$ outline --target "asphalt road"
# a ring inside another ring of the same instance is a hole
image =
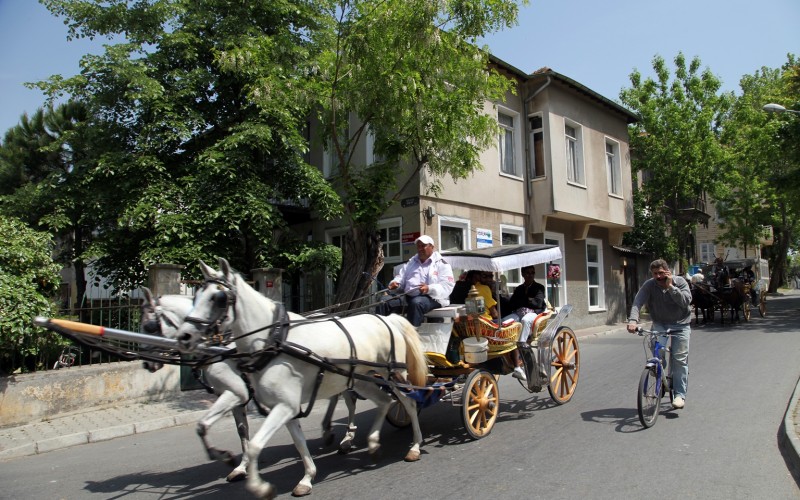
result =
[[[644,358],[641,338],[623,334],[581,339],[582,370],[575,398],[565,406],[554,406],[546,391],[531,396],[510,377],[501,379],[501,415],[490,436],[470,442],[462,428],[459,410],[444,402],[422,411],[421,418],[425,440],[421,462],[405,464],[402,459],[410,440],[410,430],[384,426],[382,455],[376,463],[365,453],[365,435],[373,413],[366,402],[360,403],[358,450],[344,457],[322,443],[319,427],[325,405],[321,403],[303,424],[318,470],[312,498],[475,499],[502,497],[619,499],[658,496],[712,499],[800,499],[800,491],[778,447],[778,434],[786,407],[800,375],[800,337],[796,326],[800,312],[795,306],[782,308],[778,299],[770,301],[770,315],[745,324],[695,328],[691,338],[690,377],[686,409],[662,413],[653,429],[643,429],[637,418],[635,393]],[[126,499],[251,498],[242,483],[226,484],[227,465],[207,461],[192,426],[182,426],[4,462],[0,468],[0,498]],[[303,473],[287,432],[281,431],[260,457],[262,476],[276,484],[281,498],[290,498],[290,491]],[[239,449],[231,418],[225,420],[212,431],[210,439],[230,449]],[[343,424],[344,408],[340,403],[339,424]],[[253,417],[253,429],[261,420]]]

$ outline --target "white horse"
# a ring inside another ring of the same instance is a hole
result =
[[[230,451],[216,449],[207,439],[208,430],[229,411],[233,414],[242,449],[242,460],[226,478],[228,482],[240,481],[246,478],[248,456],[249,428],[246,411],[246,406],[250,398],[250,391],[238,368],[233,360],[227,359],[222,361],[207,364],[202,369],[205,384],[219,397],[209,410],[198,422],[196,430],[210,459],[222,461],[230,465],[234,465],[234,456]],[[141,331],[145,333],[173,338],[193,305],[192,297],[183,295],[164,295],[156,298],[148,288],[142,287],[145,299],[141,307]],[[349,418],[347,431],[339,446],[340,453],[347,453],[352,447],[356,429],[355,422],[355,395],[348,392],[344,398],[348,411]],[[333,440],[332,417],[338,401],[338,395],[332,397],[322,424],[327,445]],[[156,371],[162,367],[163,363],[145,361],[145,368],[152,372]],[[290,313],[290,318],[297,319],[303,318]]]
[[[316,470],[297,417],[316,398],[327,398],[339,394],[352,385],[358,394],[373,401],[377,407],[377,415],[368,437],[368,448],[371,454],[378,450],[380,429],[393,399],[379,384],[393,392],[412,420],[413,444],[404,460],[417,461],[422,438],[418,422],[415,402],[406,396],[393,384],[408,381],[417,387],[426,383],[427,366],[416,329],[404,318],[397,315],[386,317],[363,314],[338,319],[287,321],[278,315],[282,308],[253,289],[221,258],[219,272],[200,262],[206,283],[196,296],[194,307],[181,326],[177,337],[183,349],[192,351],[212,329],[232,330],[239,353],[250,353],[256,371],[250,374],[257,401],[271,409],[262,426],[251,440],[248,449],[247,489],[260,498],[273,498],[276,494],[274,486],[262,480],[258,472],[258,455],[280,426],[286,426],[297,448],[301,452],[305,475],[291,493],[296,496],[309,495]],[[270,328],[284,332],[285,339],[274,340]],[[263,355],[265,366],[257,366]]]

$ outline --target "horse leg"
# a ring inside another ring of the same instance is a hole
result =
[[[273,406],[270,412],[259,429],[250,441],[248,449],[247,478],[246,489],[258,498],[270,500],[277,496],[274,486],[262,479],[259,474],[258,467],[258,457],[267,443],[282,426],[286,426],[290,433],[295,444],[302,456],[306,474],[300,484],[304,484],[308,487],[306,494],[310,493],[311,486],[310,481],[316,474],[313,462],[305,444],[304,438],[298,422],[293,420],[297,413],[297,406],[281,402]]]
[[[344,454],[348,453],[352,449],[357,427],[355,423],[356,406],[357,396],[353,390],[348,390],[343,393],[345,404],[348,410],[348,429],[339,445],[339,453]]]
[[[246,478],[247,473],[249,437],[249,426],[246,413],[246,405],[239,405],[233,408],[232,412],[236,424],[236,428],[240,439],[242,450],[242,458],[239,465],[226,477],[226,481],[230,482],[234,482],[242,480]]]
[[[397,396],[398,401],[403,405],[405,410],[411,419],[412,431],[413,435],[412,442],[412,447],[404,458],[406,462],[418,461],[420,457],[420,448],[422,441],[422,437],[421,430],[419,425],[416,401],[408,397],[397,391],[394,391]]]
[[[196,431],[202,442],[208,455],[209,459],[214,460],[223,461],[229,465],[234,465],[234,456],[230,451],[218,449],[210,444],[206,436],[210,427],[229,411],[238,406],[243,404],[239,397],[231,391],[225,391],[217,400],[210,409],[197,424]],[[240,435],[241,437],[241,430],[239,430]]]
[[[305,475],[292,491],[293,496],[297,497],[309,495],[312,489],[312,483],[317,471],[311,455],[308,449],[306,439],[302,431],[299,421],[296,419],[292,419],[286,424],[296,448],[300,454],[304,467]]]
[[[323,439],[326,446],[328,446],[332,443],[334,436],[332,429],[332,420],[333,414],[339,399],[339,395],[335,395],[330,398],[328,407],[322,421]]]

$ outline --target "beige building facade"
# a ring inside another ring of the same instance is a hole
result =
[[[546,67],[528,75],[494,57],[491,63],[516,81],[516,94],[509,93],[503,102],[486,102],[485,112],[496,117],[501,129],[496,146],[481,153],[482,168],[466,180],[442,179],[443,190],[435,197],[426,190],[431,181],[424,174],[401,194],[401,202],[383,216],[380,227],[386,264],[377,279],[385,285],[393,276],[393,268],[415,255],[414,239],[422,233],[434,237],[438,251],[470,249],[519,243],[550,243],[560,245],[563,256],[560,262],[537,266],[537,282],[546,283],[549,301],[558,306],[568,303],[574,307],[569,323],[575,329],[624,321],[626,289],[623,255],[616,248],[633,225],[632,181],[627,126],[637,118],[628,110],[575,81]],[[316,240],[337,244],[347,229],[339,222],[311,221],[294,228]],[[310,161],[325,173],[330,162],[319,145],[310,152]],[[518,269],[504,274],[509,293],[523,280]],[[545,279],[550,264],[559,264],[562,273],[558,282]],[[370,161],[371,153],[368,140],[356,160]]]

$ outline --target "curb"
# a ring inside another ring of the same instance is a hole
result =
[[[97,429],[61,436],[39,440],[12,448],[0,450],[0,460],[17,458],[45,453],[78,445],[106,441],[121,437],[129,436],[162,429],[196,423],[200,418],[206,414],[208,410],[198,410],[167,417],[162,417],[133,424],[125,424],[117,426]]]
[[[800,422],[795,421],[795,414],[798,409],[798,404],[800,404],[800,379],[795,388],[784,417],[782,432],[778,443],[784,448],[786,456],[790,462],[790,466],[796,474],[800,475],[800,438],[797,436],[800,431]]]

